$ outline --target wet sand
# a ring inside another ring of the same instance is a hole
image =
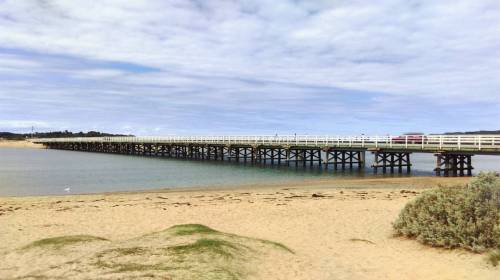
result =
[[[131,239],[149,233],[163,230],[177,224],[199,223],[221,231],[283,243],[295,252],[292,259],[269,259],[258,267],[251,279],[497,279],[500,269],[492,267],[484,260],[485,256],[461,250],[446,250],[427,247],[413,240],[394,237],[391,224],[405,204],[425,189],[440,184],[466,183],[467,178],[416,177],[412,178],[362,179],[308,182],[304,183],[217,189],[163,190],[143,192],[41,197],[20,197],[0,198],[0,279],[23,275],[29,268],[21,258],[17,261],[10,259],[8,263],[1,257],[38,239],[64,235],[87,234],[118,241]]]

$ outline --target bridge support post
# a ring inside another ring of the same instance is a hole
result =
[[[365,161],[365,150],[347,149],[342,149],[331,147],[324,150],[325,154],[325,158],[323,163],[327,169],[329,165],[333,165],[334,170],[338,170],[339,164],[343,170],[345,170],[347,165],[349,166],[349,169],[353,169],[355,165],[360,169],[364,167]]]
[[[241,147],[236,147],[228,146],[227,149],[228,157],[228,161],[230,161],[234,158],[235,161],[238,162],[239,162],[240,148]]]
[[[170,147],[167,145],[162,144],[161,147],[161,153],[162,157],[170,157]]]
[[[223,146],[215,144],[213,145],[207,145],[206,150],[207,150],[206,155],[206,159],[211,160],[220,161],[218,160],[223,161],[224,159],[225,154],[224,151],[224,146]]]
[[[263,164],[267,164],[268,162],[272,165],[278,164],[279,166],[282,162],[282,160],[286,160],[286,150],[282,147],[278,146],[274,147],[266,146],[268,147],[264,147],[260,146],[262,147],[257,147],[258,152],[257,153],[257,161]]]
[[[308,162],[310,167],[314,167],[315,163],[319,166],[323,165],[322,164],[321,148],[305,148],[301,147],[297,148],[294,147],[287,149],[286,148],[285,153],[286,157],[283,159],[286,159],[289,166],[290,162],[294,162],[296,168],[300,164],[304,168],[308,166]]]
[[[437,162],[435,170],[437,176],[441,176],[441,172],[446,177],[451,176],[455,177],[460,176],[472,176],[472,168],[473,170],[472,161],[472,154],[443,153],[438,153],[434,155],[437,157]]]
[[[214,159],[215,160],[217,159],[217,155],[215,150],[216,148],[216,147],[211,145],[207,145],[207,148],[206,159],[210,160]]]
[[[220,160],[223,161],[224,161],[225,154],[224,151],[224,146],[218,146],[218,151]]]
[[[190,146],[191,156],[192,159],[198,159],[196,160],[202,159],[204,158],[203,153],[204,150],[202,146],[195,144]]]
[[[387,173],[387,170],[389,167],[390,173],[395,173],[395,167],[399,168],[398,169],[398,173],[403,173],[403,167],[406,167],[406,174],[411,172],[410,152],[392,151],[382,151],[378,150],[373,152],[374,156],[374,162],[372,166],[374,169],[374,173],[378,173],[378,168],[382,168],[382,173],[385,174]]]
[[[233,160],[233,159],[237,162],[244,161],[242,162],[247,163],[248,160],[253,161],[253,156],[252,158],[253,153],[253,149],[252,147],[244,146],[235,146],[231,145],[226,147],[226,154],[229,161]]]
[[[247,163],[247,161],[251,161],[252,159],[252,153],[253,148],[251,147],[240,147],[238,151],[239,151],[238,160],[238,161],[242,158],[244,163]]]
[[[196,159],[204,160],[206,156],[206,149],[205,145],[199,145],[197,146],[196,147]]]

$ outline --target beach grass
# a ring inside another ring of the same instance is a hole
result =
[[[220,232],[213,229],[204,225],[198,224],[183,224],[181,225],[176,225],[169,228],[168,231],[173,235],[177,236],[181,236],[197,234],[219,234]]]
[[[269,245],[271,245],[287,252],[292,254],[296,254],[295,253],[293,250],[281,243],[273,241],[262,239],[254,239],[262,243]]]
[[[171,227],[163,231],[149,234],[132,241],[138,243],[146,243],[141,247],[136,246],[112,248],[96,254],[96,259],[91,265],[104,270],[106,274],[128,275],[131,273],[139,276],[142,272],[158,276],[159,273],[166,273],[174,279],[242,279],[249,273],[244,266],[245,262],[258,258],[257,251],[246,250],[253,246],[241,244],[255,241],[251,239],[221,232],[200,224],[184,224]]]
[[[210,254],[221,256],[227,258],[232,258],[234,251],[242,250],[242,246],[234,242],[219,239],[205,238],[200,238],[193,243],[189,244],[170,247],[168,249],[176,254],[182,255],[191,254],[201,254],[205,253]]]
[[[148,252],[148,248],[138,247],[127,247],[123,248],[116,248],[105,250],[99,253],[98,256],[102,256],[106,254],[115,254],[121,256],[137,255],[144,254]]]
[[[175,236],[201,235],[215,235],[231,237],[240,237],[237,235],[231,234],[218,231],[211,228],[207,226],[199,224],[182,224],[180,225],[173,226],[166,230],[166,231]],[[295,253],[291,249],[284,245],[278,242],[263,239],[253,238],[248,238],[268,245],[272,245],[290,253]]]
[[[55,249],[59,249],[69,245],[73,245],[79,243],[91,242],[96,241],[108,241],[107,239],[100,237],[89,235],[70,235],[66,236],[62,236],[42,239],[33,242],[22,248],[25,249],[40,248],[51,247]]]
[[[46,254],[54,258],[53,250],[57,250],[66,246],[72,245],[71,250],[64,254],[55,254],[61,261],[57,263],[53,263],[42,271],[38,270],[34,273],[26,275],[30,277],[34,275],[56,279],[60,276],[86,275],[91,278],[96,275],[103,275],[112,279],[133,278],[152,278],[185,279],[205,279],[230,280],[245,279],[250,275],[255,273],[254,266],[258,264],[262,257],[276,250],[278,255],[285,255],[292,251],[287,247],[280,243],[222,232],[200,224],[183,224],[170,227],[162,231],[151,233],[127,240],[114,242],[100,237],[88,235],[73,235],[54,237],[36,240],[23,248],[43,248],[42,256]],[[87,246],[83,244],[95,241],[109,241],[101,246]],[[36,251],[26,251],[24,256],[40,257],[40,253]],[[78,272],[73,271],[76,266]]]

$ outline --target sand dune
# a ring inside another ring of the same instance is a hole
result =
[[[3,273],[13,277],[40,279],[94,279],[98,278],[113,279],[135,278],[180,279],[212,279],[225,280],[249,278],[265,273],[261,264],[272,261],[269,256],[288,261],[276,264],[286,266],[281,269],[288,269],[286,263],[293,262],[295,258],[294,252],[281,244],[264,240],[239,236],[218,231],[199,224],[175,225],[165,230],[151,233],[123,241],[116,241],[89,235],[69,235],[38,240],[20,248],[7,252],[4,256]],[[278,266],[271,268],[271,274]]]
[[[413,179],[397,179],[391,188],[349,188],[360,184],[360,180],[345,182],[324,182],[318,185],[277,186],[262,188],[178,191],[44,197],[0,198],[0,279],[20,276],[29,264],[21,256],[13,257],[12,252],[40,239],[68,235],[89,235],[101,237],[114,242],[123,242],[179,224],[203,224],[218,230],[243,236],[280,242],[294,251],[293,257],[285,257],[269,253],[265,261],[255,264],[255,273],[247,275],[247,279],[498,279],[500,269],[489,266],[482,255],[456,249],[452,251],[426,247],[415,241],[394,237],[391,225],[404,205],[421,191],[420,184],[426,179],[421,179],[416,186],[411,183]],[[432,178],[427,184],[434,184],[441,180]],[[344,188],[328,188],[328,184]]]

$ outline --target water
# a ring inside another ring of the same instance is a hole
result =
[[[86,193],[141,190],[150,189],[207,186],[230,186],[263,183],[298,181],[319,178],[333,178],[381,176],[383,175],[373,175],[371,167],[362,171],[335,172],[331,170],[324,172],[317,169],[306,170],[284,167],[264,167],[232,163],[205,161],[195,161],[161,158],[140,157],[134,156],[43,149],[28,149],[0,148],[0,196],[47,195],[66,194],[65,188],[70,188],[72,193]],[[432,171],[435,166],[435,157],[431,154],[411,154],[411,160],[413,165],[411,176],[434,175]],[[473,156],[474,173],[485,170],[500,171],[500,156]],[[373,158],[372,154],[366,153],[366,167],[371,166]],[[409,176],[396,174],[391,176]]]

